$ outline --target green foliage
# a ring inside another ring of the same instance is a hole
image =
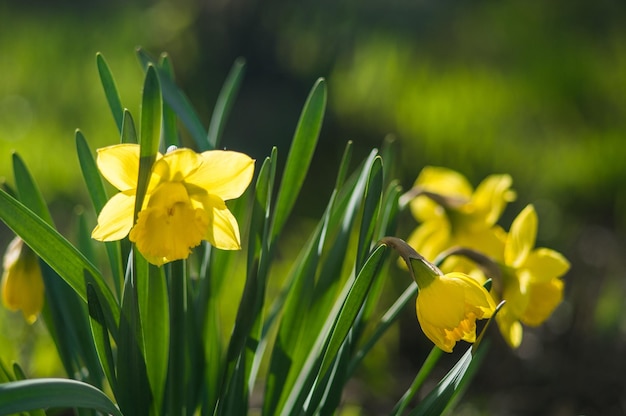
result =
[[[338,409],[343,389],[363,359],[417,292],[414,283],[379,319],[375,319],[387,275],[389,250],[382,237],[394,234],[399,212],[400,188],[390,175],[395,156],[392,142],[386,142],[381,153],[375,148],[351,171],[352,145],[348,142],[324,213],[295,259],[279,259],[278,245],[302,189],[322,127],[327,97],[326,82],[319,78],[304,104],[278,186],[277,182],[278,151],[275,147],[260,167],[254,183],[239,200],[228,203],[247,238],[246,253],[220,251],[205,243],[187,260],[178,260],[160,267],[151,264],[128,242],[105,242],[109,273],[99,269],[83,224],[78,249],[55,229],[43,198],[19,155],[13,157],[18,199],[0,190],[0,218],[29,245],[45,264],[45,283],[51,311],[45,318],[69,377],[78,380],[52,379],[29,380],[17,365],[12,375],[3,365],[0,369],[0,412],[19,412],[54,407],[86,408],[117,415],[200,414],[228,415],[248,413],[253,393],[263,398],[263,415],[330,414]],[[171,62],[164,56],[158,64],[142,50],[137,51],[145,69],[139,136],[130,112],[122,109],[112,74],[102,56],[97,54],[97,65],[104,91],[123,143],[141,143],[135,218],[141,207],[158,149],[178,142],[176,116],[188,130],[200,150],[212,149],[219,145],[221,133],[244,71],[243,61],[237,60],[220,94],[208,136],[182,92],[174,84]],[[108,197],[92,153],[82,132],[76,131],[76,147],[82,172],[96,214],[101,211]],[[447,406],[474,362],[467,353],[431,396],[436,406]],[[246,279],[232,327],[223,322],[220,299],[237,279]],[[286,277],[273,275],[277,262],[289,262],[291,269]],[[436,357],[419,375],[422,382],[436,363]],[[269,284],[280,284],[278,296],[269,296]],[[111,397],[102,392],[108,384]]]

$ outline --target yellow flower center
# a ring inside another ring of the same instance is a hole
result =
[[[200,244],[207,232],[209,225],[209,215],[202,209],[193,207],[185,186],[180,182],[166,182],[159,185],[150,196],[146,208],[139,212],[137,222],[131,231],[129,237],[132,242],[136,243],[138,250],[153,264],[161,265],[166,262],[187,258],[192,248]]]

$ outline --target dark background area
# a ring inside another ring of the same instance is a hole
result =
[[[139,44],[156,56],[164,50],[171,56],[179,82],[207,126],[215,99],[235,58],[246,58],[246,75],[224,134],[223,144],[262,160],[276,145],[283,160],[308,91],[319,76],[328,79],[329,102],[320,143],[293,222],[307,225],[319,217],[325,205],[346,140],[354,140],[357,160],[391,133],[396,136],[401,152],[394,170],[403,186],[408,189],[424,165],[443,165],[463,172],[475,186],[488,174],[506,172],[513,176],[518,198],[505,212],[501,223],[507,230],[513,217],[529,202],[536,205],[540,223],[538,243],[563,252],[573,265],[566,277],[566,300],[540,329],[526,329],[522,347],[512,352],[491,328],[492,350],[458,409],[458,414],[557,415],[626,415],[626,317],[625,312],[626,154],[626,3],[619,1],[419,1],[399,0],[209,1],[187,0],[132,2],[0,2],[0,175],[11,181],[10,152],[15,149],[25,159],[62,224],[66,211],[87,201],[78,168],[73,145],[74,128],[81,128],[94,148],[117,141],[115,127],[99,84],[94,55],[103,52],[120,88],[123,104],[137,114],[142,75],[133,50]],[[419,329],[411,309],[386,342],[390,346],[370,360],[346,396],[366,414],[384,414],[408,386],[430,347]],[[407,213],[402,219],[397,236],[405,238],[416,225]],[[11,236],[3,225],[0,235],[3,248]],[[17,338],[2,328],[3,337],[14,342]],[[404,282],[390,284],[400,290]]]

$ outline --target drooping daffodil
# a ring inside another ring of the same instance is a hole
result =
[[[570,265],[566,258],[561,254],[548,248],[535,248],[538,221],[536,212],[533,205],[527,205],[513,221],[508,234],[504,250],[504,257],[502,298],[507,301],[505,305],[497,316],[496,320],[504,338],[511,347],[516,348],[521,344],[523,332],[522,323],[529,326],[538,326],[547,320],[563,299],[564,282],[561,278],[568,270]]]
[[[30,324],[35,323],[44,304],[44,283],[38,257],[23,241],[20,237],[16,237],[10,243],[4,255],[2,281],[1,286],[3,303],[6,308],[13,311],[21,310],[26,321]]]
[[[515,192],[511,190],[512,178],[507,174],[491,175],[484,179],[475,190],[464,176],[457,172],[448,168],[427,166],[422,170],[409,194],[415,195],[410,204],[411,212],[420,225],[412,232],[407,241],[415,249],[428,260],[432,261],[444,251],[452,247],[459,246],[479,250],[487,255],[496,256],[501,255],[505,232],[496,224],[509,201],[515,200]]]
[[[100,212],[97,225],[92,233],[92,238],[102,241],[115,241],[128,236],[147,260],[156,265],[187,258],[195,246],[206,240],[214,247],[227,250],[236,250],[241,248],[239,229],[237,221],[224,202],[239,197],[250,184],[254,170],[254,160],[242,153],[231,151],[216,150],[197,153],[190,149],[183,148],[172,150],[163,155],[159,153],[153,166],[142,206],[134,222],[134,209],[137,191],[140,148],[135,144],[120,144],[98,149],[96,163],[103,176],[120,191],[110,199]]]
[[[476,320],[488,319],[495,313],[496,307],[495,302],[487,290],[474,279],[463,273],[454,272],[445,274],[425,259],[403,241],[394,237],[385,237],[381,241],[396,249],[407,264],[408,268],[418,287],[418,293],[416,299],[416,312],[419,323],[424,333],[437,347],[446,352],[451,352],[458,341],[462,340],[472,343],[476,341]]]

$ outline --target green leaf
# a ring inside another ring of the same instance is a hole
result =
[[[313,87],[306,101],[296,128],[283,173],[282,179],[275,206],[275,211],[272,225],[271,242],[280,234],[294,205],[305,178],[316,146],[321,128],[327,99],[326,84],[324,79],[319,78]]]
[[[455,365],[428,395],[419,404],[415,409],[408,414],[411,416],[437,416],[442,414],[452,403],[455,397],[459,394],[463,381],[473,375],[480,364],[485,355],[487,348],[479,348],[476,353],[471,346]]]
[[[119,308],[112,293],[98,270],[70,243],[48,224],[18,201],[0,189],[0,217],[4,223],[25,241],[28,246],[32,248],[35,253],[55,270],[74,290],[85,302],[87,301],[85,275],[85,271],[94,280],[106,303],[104,309],[109,324],[116,325],[119,318]]]
[[[127,143],[136,144],[139,142],[137,133],[136,132],[135,124],[133,118],[131,114],[128,110],[124,110],[123,115],[123,120],[121,136],[121,143]]]
[[[96,291],[91,284],[87,284],[87,288],[89,320],[92,335],[101,366],[108,382],[114,395],[117,396],[118,387],[112,349],[110,341],[110,332],[106,322],[102,308]]]
[[[139,312],[141,321],[141,329],[143,334],[144,352],[148,379],[154,401],[154,408],[160,410],[162,406],[167,375],[170,340],[170,318],[167,285],[164,268],[151,265],[144,259],[138,259],[137,263]],[[175,327],[182,324],[178,323]]]
[[[180,140],[178,136],[177,125],[177,119],[176,114],[166,100],[163,100],[163,139],[161,145],[161,150],[164,154],[170,146],[180,147]],[[174,70],[170,59],[167,54],[162,54],[160,60],[159,67],[168,75],[170,79],[174,79]]]
[[[140,147],[140,159],[134,215],[136,217],[142,206],[150,177],[152,167],[159,149],[162,115],[162,107],[160,86],[155,67],[149,64],[146,72],[146,76],[144,82],[141,112]]]
[[[179,260],[171,263],[170,286],[169,297],[170,295],[170,318],[172,323],[170,335],[169,352],[168,398],[167,402],[168,408],[168,414],[183,415],[186,407],[185,398],[186,381],[186,370],[185,361],[187,349],[187,323],[185,315],[187,311],[186,307],[187,301],[186,281],[188,277],[186,272],[185,261]]]
[[[371,254],[367,259],[363,267],[354,281],[344,302],[331,334],[329,343],[326,349],[319,374],[323,377],[335,358],[344,340],[351,328],[367,296],[373,280],[377,276],[384,258],[386,246],[380,244]]]
[[[108,103],[119,131],[121,133],[122,129],[123,113],[123,107],[111,72],[102,54],[97,52],[96,56],[97,66],[100,78],[105,94]]]
[[[143,337],[142,326],[138,302],[138,288],[137,283],[138,279],[147,279],[147,269],[138,264],[146,261],[141,258],[141,254],[135,251],[133,255],[133,261],[129,265],[129,271],[125,282],[122,303],[122,312],[120,318],[117,363],[117,371],[118,389],[116,398],[121,409],[124,413],[141,416],[149,414],[150,408],[153,404],[145,359],[145,345]]]
[[[245,66],[245,60],[239,57],[235,61],[223,85],[219,95],[210,121],[207,139],[209,147],[213,149],[218,148],[221,138],[225,123],[227,119],[243,78]]]
[[[207,140],[207,133],[193,107],[190,103],[187,98],[168,75],[166,72],[157,67],[157,71],[163,91],[163,98],[178,115],[182,122],[186,127],[194,140],[200,151],[212,150]],[[145,71],[151,64],[157,66],[155,60],[151,57],[142,49],[138,47],[137,54],[140,61]]]
[[[63,379],[51,379],[44,378],[38,379],[16,381],[0,384],[0,414],[11,414],[39,409],[44,409],[56,407],[71,407],[92,409],[118,416],[123,416],[113,402],[100,390],[88,384],[79,381]]]
[[[365,191],[365,197],[363,203],[363,211],[357,249],[356,268],[358,271],[362,266],[364,261],[371,248],[374,233],[377,222],[377,218],[382,196],[383,177],[382,160],[380,157],[376,157],[372,163]]]
[[[75,136],[77,152],[82,173],[90,196],[97,214],[100,212],[108,200],[103,182],[98,170],[96,162],[84,136],[78,129]],[[123,280],[123,264],[121,252],[121,246],[119,241],[105,243],[115,289],[119,298],[121,294],[121,288]]]
[[[13,165],[14,175],[16,183],[16,187],[20,202],[21,202],[47,223],[54,227],[54,224],[46,203],[40,191],[22,159],[17,153],[13,153]]]

